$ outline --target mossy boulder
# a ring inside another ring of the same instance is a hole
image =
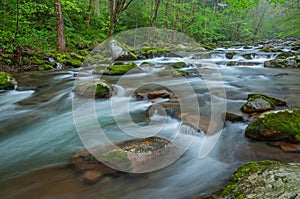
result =
[[[175,62],[177,63],[173,63],[172,66],[173,68],[178,69],[186,67],[188,67],[188,65],[184,62]]]
[[[138,59],[146,59],[151,58],[158,57],[166,55],[169,51],[163,48],[153,48],[145,46],[145,47],[135,50],[134,52]]]
[[[4,72],[0,72],[0,89],[7,90],[13,90],[15,85],[17,84],[14,78],[11,74]]]
[[[78,95],[86,97],[94,97],[98,99],[101,98],[107,98],[111,97],[113,93],[113,89],[112,85],[108,82],[102,79],[97,79],[99,80],[93,79],[95,80],[90,80],[86,82],[78,83],[79,84],[75,85],[74,92],[77,96]]]
[[[262,114],[257,118],[250,124],[248,126],[245,131],[246,136],[250,138],[258,140],[277,141],[285,141],[296,142],[300,143],[300,110],[282,110],[278,111],[273,111],[267,112]]]
[[[225,57],[228,59],[233,59],[234,55],[236,55],[236,52],[229,52],[225,54]]]
[[[104,72],[104,74],[113,75],[122,75],[126,73],[134,73],[141,72],[141,69],[134,63],[129,63],[127,64],[120,64],[109,66],[108,65],[107,70],[108,71]]]
[[[300,68],[300,57],[299,59],[296,55],[295,57],[291,57],[284,59],[277,59],[266,61],[264,63],[264,67],[275,68]]]
[[[53,65],[49,64],[44,64],[39,67],[39,71],[50,70],[54,69]]]
[[[234,199],[251,198],[296,198],[299,193],[300,179],[300,163],[282,163],[274,161],[265,160],[260,162],[251,162],[244,165],[237,169],[237,170],[232,176],[227,186],[222,190],[220,198],[230,198]]]
[[[177,69],[164,69],[166,70],[162,70],[157,73],[158,76],[168,76],[175,77],[184,76],[184,77],[189,75],[189,73],[185,71]]]
[[[241,108],[242,111],[246,113],[263,112],[271,110],[274,110],[276,106],[286,106],[286,102],[283,101],[279,99],[267,96],[268,95],[258,94],[249,94],[247,100],[247,101]]]

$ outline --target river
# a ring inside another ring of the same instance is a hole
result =
[[[193,142],[181,157],[168,167],[145,174],[135,174],[112,178],[108,177],[103,182],[92,185],[83,184],[77,171],[69,166],[73,152],[84,149],[75,126],[73,115],[72,104],[74,95],[72,91],[76,75],[79,71],[74,69],[66,71],[61,70],[22,73],[14,75],[23,89],[16,91],[0,92],[0,155],[1,159],[0,170],[0,192],[1,198],[134,198],[194,198],[198,196],[211,193],[223,186],[237,167],[246,162],[254,160],[271,159],[287,162],[299,162],[299,154],[286,153],[277,148],[269,147],[265,143],[252,141],[245,138],[244,132],[247,122],[234,123],[226,122],[222,131],[221,136],[211,152],[203,158],[199,158],[199,151],[204,135],[186,127],[185,131],[187,136],[193,137]],[[201,74],[184,78],[185,81],[191,84],[197,96],[200,110],[204,115],[210,113],[210,93],[204,80],[216,70],[222,77],[218,85],[223,84],[226,92],[226,103],[227,111],[242,115],[240,108],[246,101],[248,93],[260,93],[283,99],[293,108],[300,108],[300,92],[299,69],[285,69],[263,68],[263,62],[275,58],[276,53],[267,53],[259,51],[258,47],[244,48],[240,46],[230,48],[219,48],[211,51],[211,57],[203,59],[200,52],[186,54],[183,60],[194,64],[188,70],[197,70]],[[111,141],[116,142],[129,139],[128,135],[121,133],[114,120],[110,105],[112,101],[118,110],[116,114],[126,116],[122,103],[124,99],[129,99],[128,92],[135,89],[133,83],[127,88],[115,85],[119,92],[109,100],[96,100],[95,106],[102,109],[97,111],[96,116],[100,121],[102,127],[108,135]],[[167,138],[171,137],[181,123],[175,118],[164,116],[165,124],[159,135]],[[150,102],[132,100],[132,112],[138,119],[138,123],[143,124],[147,118],[142,114],[151,104]],[[161,79],[155,83],[175,87],[179,90],[186,89],[182,85],[182,79]],[[160,67],[179,58],[165,57],[145,60],[159,66],[153,69],[160,71]],[[148,72],[131,75],[129,79],[136,82],[142,82]],[[225,57],[226,52],[237,52],[231,61]],[[252,60],[244,59],[243,54],[252,54]],[[238,66],[228,66],[229,61]],[[126,128],[136,128],[128,124]],[[87,132],[90,125],[85,126]],[[136,61],[137,65],[143,61]],[[148,74],[152,72],[149,68]],[[163,119],[157,116],[158,120]],[[112,78],[112,82],[117,81]]]

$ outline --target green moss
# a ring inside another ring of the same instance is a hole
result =
[[[79,49],[78,54],[84,57],[90,54],[89,53],[89,52],[85,50],[80,50]]]
[[[129,63],[127,64],[120,65],[116,65],[108,66],[107,68],[109,72],[110,75],[122,75],[126,73],[135,68],[137,68],[137,65],[134,63]]]
[[[122,150],[112,150],[103,154],[99,155],[99,159],[105,162],[106,162],[117,169],[119,169],[123,171],[129,171],[131,167],[131,162],[128,157],[126,152]]]
[[[278,139],[282,139],[287,138],[291,136],[293,136],[297,138],[300,138],[300,110],[283,110],[281,111],[273,111],[267,112],[261,115],[246,128],[246,135],[250,137],[256,137],[256,135],[261,133],[262,132],[268,132],[266,131],[274,132],[278,132],[282,133],[280,134],[277,133]],[[271,136],[270,139],[274,139]]]
[[[253,173],[267,168],[273,165],[280,164],[279,162],[268,160],[264,160],[266,161],[256,162],[250,162],[238,168],[236,172],[232,175],[227,186],[222,190],[222,197],[227,197],[235,199],[238,199],[245,198],[245,196],[243,193],[244,190],[240,190],[239,187],[240,183],[247,177]]]
[[[185,62],[175,62],[177,63],[173,63],[172,66],[172,67],[177,69],[182,68],[187,66]]]
[[[75,68],[81,67],[83,63],[81,62],[83,61],[72,59],[68,59],[70,60],[67,60],[66,64],[74,67]]]
[[[175,69],[177,70],[173,69],[168,69],[170,70],[163,70],[158,72],[157,74],[160,76],[176,76],[174,77],[179,76],[186,76],[189,74],[186,72],[181,70]]]
[[[50,70],[55,68],[52,66],[53,65],[48,64],[44,64],[39,67],[39,71]]]
[[[0,72],[0,89],[9,90],[15,89],[14,88],[14,84],[13,82],[15,81],[12,75],[8,73],[4,72]]]

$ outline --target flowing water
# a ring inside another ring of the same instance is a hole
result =
[[[76,129],[72,112],[73,87],[77,70],[59,71],[35,72],[17,74],[16,78],[22,87],[21,91],[0,92],[0,155],[1,159],[0,168],[0,198],[144,198],[194,198],[201,195],[214,192],[224,185],[230,176],[239,165],[252,160],[272,159],[290,162],[300,162],[299,154],[285,153],[279,149],[268,146],[264,143],[248,140],[244,135],[244,130],[248,123],[234,123],[226,122],[220,138],[213,150],[204,158],[199,159],[199,151],[204,135],[196,132],[191,128],[183,126],[184,136],[193,137],[194,141],[185,152],[182,157],[169,166],[160,170],[144,174],[133,174],[115,178],[107,177],[99,183],[88,185],[82,183],[79,175],[72,167],[68,166],[73,153],[84,148]],[[248,93],[261,93],[283,99],[293,108],[300,108],[300,92],[299,69],[272,69],[263,67],[263,62],[274,58],[278,54],[260,52],[257,47],[247,48],[238,47],[234,48],[219,48],[211,52],[211,58],[199,59],[203,53],[191,53],[185,55],[184,61],[194,64],[186,70],[197,70],[201,73],[184,79],[192,85],[199,102],[200,111],[205,115],[209,115],[211,107],[209,88],[204,80],[214,75],[216,69],[222,76],[214,86],[224,85],[226,93],[226,100],[227,110],[241,115],[240,108],[246,101]],[[122,103],[129,99],[132,116],[140,126],[147,125],[149,119],[144,113],[152,103],[145,101],[137,101],[128,95],[134,89],[137,82],[142,82],[145,77],[171,62],[180,58],[155,58],[146,61],[154,63],[156,67],[145,69],[145,73],[131,75],[127,82],[129,87],[115,86],[119,93],[110,100],[96,100],[95,106],[102,108],[95,113],[98,119],[110,140],[115,142],[130,139],[116,124],[114,117],[119,114],[122,119],[121,123],[128,129],[137,128],[126,120],[126,109]],[[161,129],[159,136],[171,138],[181,124],[178,119],[167,116],[153,115],[152,120],[152,127],[156,127],[155,121],[164,120],[165,126]],[[166,86],[172,86],[183,92],[185,88],[181,79],[168,79],[160,78],[156,83]],[[225,56],[225,52],[238,52],[230,61]],[[251,54],[252,60],[246,60],[242,54]],[[85,129],[89,131],[89,121],[82,121],[86,122]],[[117,111],[112,112],[111,102]],[[233,62],[235,66],[228,66],[228,62]],[[111,78],[112,83],[117,79]]]

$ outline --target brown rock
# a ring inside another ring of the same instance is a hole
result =
[[[97,182],[102,177],[102,173],[99,171],[86,171],[82,176],[83,183],[84,182],[89,184],[93,184]]]
[[[162,90],[158,90],[150,92],[147,94],[148,99],[150,100],[158,98],[170,98],[171,94],[170,92],[164,89]]]
[[[280,147],[283,151],[288,152],[300,152],[300,144],[296,144],[285,142],[269,142],[268,145],[276,147]]]

